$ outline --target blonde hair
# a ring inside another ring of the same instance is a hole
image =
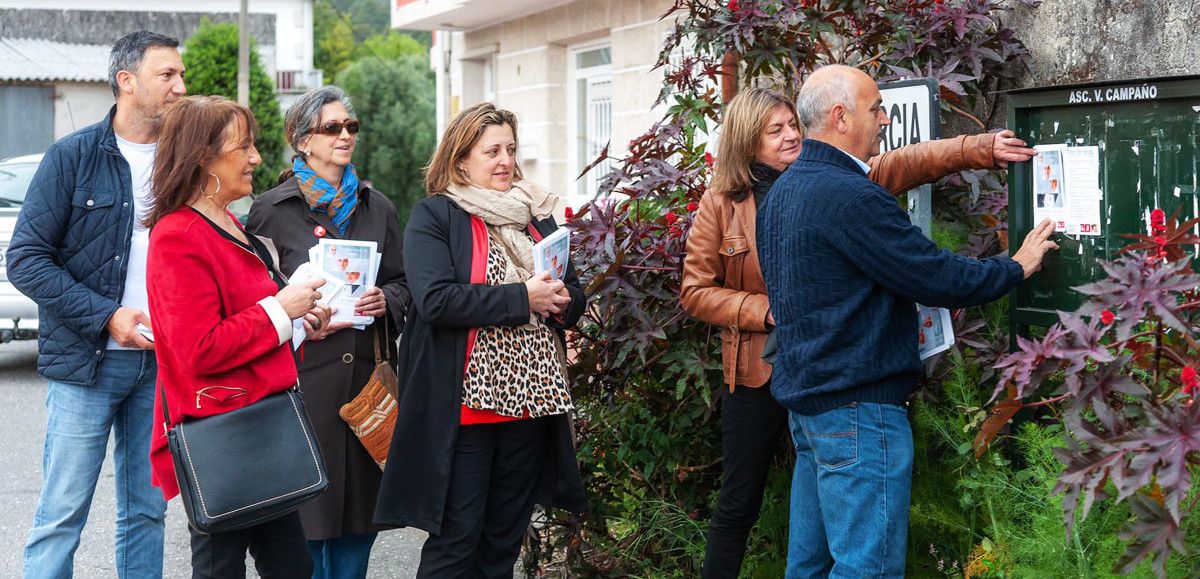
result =
[[[456,167],[457,163],[467,156],[489,126],[499,126],[508,125],[512,130],[515,143],[519,146],[516,115],[510,111],[499,109],[491,102],[482,102],[463,110],[450,121],[429,163],[425,168],[426,195],[436,195],[446,191],[451,183],[469,187],[470,181]],[[520,181],[523,177],[520,166],[513,166],[513,181]]]
[[[724,194],[736,201],[744,200],[749,194],[753,182],[750,169],[760,144],[763,131],[773,111],[780,106],[786,107],[799,122],[794,104],[782,94],[772,89],[760,88],[750,88],[739,93],[725,106],[721,137],[714,169],[714,176],[708,189],[716,194]]]

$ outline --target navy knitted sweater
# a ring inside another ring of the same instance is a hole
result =
[[[853,402],[902,404],[917,384],[921,371],[917,348],[917,317],[914,301],[928,306],[967,307],[995,300],[1016,287],[1023,278],[1022,266],[1006,256],[972,260],[940,249],[914,226],[891,193],[867,179],[861,167],[847,154],[824,142],[804,139],[802,154],[776,182],[757,214],[757,243],[770,305],[778,330],[779,351],[771,378],[772,392],[781,405],[801,414],[813,415]]]

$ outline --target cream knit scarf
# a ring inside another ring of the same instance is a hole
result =
[[[503,192],[471,185],[463,186],[451,183],[444,194],[469,213],[482,219],[487,226],[490,238],[499,243],[507,256],[509,263],[502,283],[523,283],[533,275],[533,244],[526,232],[527,226],[535,219],[540,220],[550,216],[558,201],[558,197],[541,187],[527,180],[514,182],[510,190]]]

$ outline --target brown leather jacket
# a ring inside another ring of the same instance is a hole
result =
[[[766,320],[769,306],[755,243],[755,201],[753,195],[747,195],[744,201],[736,202],[725,195],[705,193],[687,239],[681,286],[681,306],[693,317],[720,327],[724,380],[732,392],[735,385],[760,387],[770,379],[771,366],[761,359],[761,355],[769,328]],[[995,133],[926,142],[909,146],[871,158],[869,178],[889,190],[898,193],[964,169],[989,169],[995,167],[992,151]]]

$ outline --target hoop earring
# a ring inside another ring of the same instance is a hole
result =
[[[215,191],[210,194],[204,191],[204,186],[207,182],[207,177],[200,187],[200,193],[211,201],[216,203],[214,197],[220,192],[221,188],[221,183],[218,176],[211,172],[209,172],[208,175],[215,179],[217,183]]]

